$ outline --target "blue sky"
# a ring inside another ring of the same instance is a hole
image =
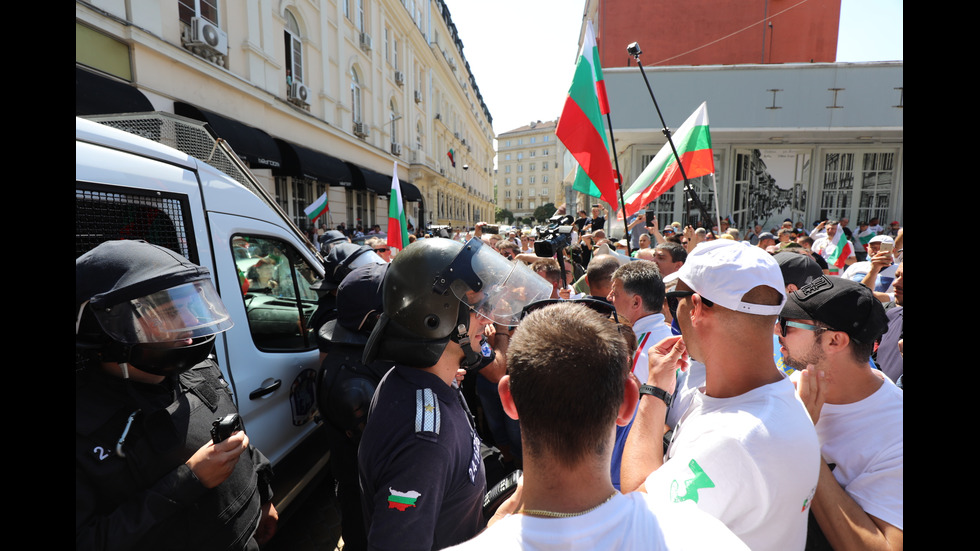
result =
[[[565,0],[496,0],[490,4],[473,0],[445,0],[464,46],[464,53],[492,117],[494,131],[498,134],[527,124],[532,120],[552,120],[559,115],[570,83],[578,48],[578,39],[584,3]],[[842,0],[837,62],[903,60],[903,0]],[[516,48],[512,52],[504,49],[508,42]]]

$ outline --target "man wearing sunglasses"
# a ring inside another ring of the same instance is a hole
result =
[[[638,488],[667,503],[691,501],[723,522],[753,550],[803,550],[806,540],[808,507],[817,483],[819,468],[819,445],[812,424],[791,383],[774,365],[771,334],[785,298],[784,282],[777,262],[765,250],[728,239],[699,244],[675,274],[676,290],[667,294],[678,298],[676,317],[683,336],[665,339],[649,349],[649,373],[623,456],[622,489],[626,491]],[[698,388],[687,411],[681,415],[665,456],[663,449],[664,420],[675,389],[677,370],[686,368],[689,357],[704,364],[705,384]]]
[[[813,421],[821,446],[819,481],[810,511],[818,527],[811,523],[807,545],[828,542],[836,549],[853,548],[903,548],[903,481],[904,467],[903,418],[903,392],[889,380],[876,374],[868,362],[877,338],[887,331],[888,320],[884,308],[867,287],[843,278],[823,276],[791,293],[779,319],[780,342],[786,363],[803,372],[797,387]]]

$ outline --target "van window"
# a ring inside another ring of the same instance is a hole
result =
[[[289,244],[276,238],[239,234],[232,237],[231,248],[236,264],[252,340],[260,350],[272,352],[304,350],[310,350],[317,347],[309,325],[309,320],[316,308],[318,296],[309,286],[315,281],[316,273],[299,253]]]
[[[75,202],[75,254],[76,258],[104,241],[120,239],[139,239],[168,248],[186,257],[193,262],[198,263],[193,244],[190,239],[188,207],[184,196],[162,192],[149,193],[145,191],[120,187],[110,188],[95,184],[76,181]]]

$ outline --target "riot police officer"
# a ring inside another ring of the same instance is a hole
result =
[[[210,272],[168,249],[140,241],[107,241],[76,259],[76,350],[81,359],[76,368],[76,549],[253,549],[273,535],[278,515],[271,501],[271,468],[267,459],[249,444],[245,431],[239,429],[222,441],[213,442],[211,430],[217,417],[234,424],[238,410],[215,362],[209,358],[217,335],[234,325],[210,281]]]
[[[464,244],[448,239],[422,239],[404,248],[388,267],[383,284],[383,311],[365,348],[364,364],[381,357],[397,364],[387,373],[374,394],[358,453],[359,474],[369,546],[381,548],[428,549],[447,547],[471,538],[485,526],[482,508],[486,485],[479,438],[456,382],[459,369],[483,366],[488,350],[481,349],[483,329],[492,321],[512,326],[525,305],[550,295],[551,285],[523,264],[509,261],[476,238]]]

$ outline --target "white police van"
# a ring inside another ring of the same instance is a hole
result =
[[[318,432],[315,380],[319,353],[308,323],[318,299],[310,284],[323,275],[322,261],[309,243],[275,206],[226,174],[181,151],[119,129],[76,117],[76,257],[107,239],[141,239],[176,250],[195,263],[210,268],[215,285],[236,325],[216,338],[215,354],[234,395],[252,444],[261,450],[274,465],[277,509],[286,509],[299,492],[325,468],[329,456],[324,436]],[[153,124],[157,139],[167,134],[158,122]],[[192,126],[179,126],[178,135],[196,131]]]

